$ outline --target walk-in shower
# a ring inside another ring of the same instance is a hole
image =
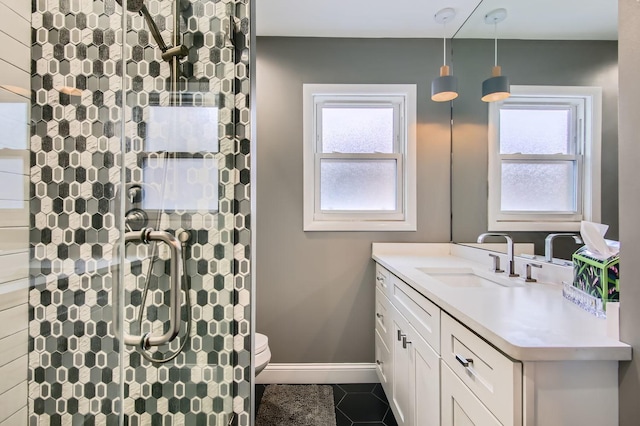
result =
[[[0,0],[0,38],[9,35],[12,55],[0,59],[0,271],[0,424],[33,425],[249,425],[251,371],[249,177],[249,0],[37,0],[32,2]],[[234,21],[243,22],[236,34],[229,34]]]

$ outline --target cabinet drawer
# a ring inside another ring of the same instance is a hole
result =
[[[441,369],[441,404],[442,426],[501,426],[500,422],[491,413],[469,389],[452,371],[444,362]]]
[[[390,293],[388,289],[389,287],[389,281],[391,274],[390,272],[380,265],[376,263],[376,288],[381,289],[382,293],[388,296]]]
[[[426,298],[408,285],[396,277],[391,274],[390,281],[390,285],[392,294],[391,301],[401,314],[405,316],[409,322],[434,350],[438,355],[440,352],[440,308],[431,302]]]
[[[375,329],[389,348],[391,344],[391,330],[392,326],[391,319],[391,309],[389,301],[379,288],[376,288],[375,324]]]
[[[443,311],[442,316],[442,359],[479,400],[487,407],[504,426],[520,426],[522,422],[522,363],[512,361]]]
[[[375,335],[375,352],[376,372],[382,386],[386,394],[387,395],[391,395],[391,389],[392,359],[390,350],[383,340],[379,333],[376,330]]]

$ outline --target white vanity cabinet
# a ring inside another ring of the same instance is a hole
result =
[[[417,425],[424,426],[440,426],[440,374],[439,355],[430,343],[440,347],[439,336],[440,309],[426,300],[415,302],[410,296],[415,291],[384,269],[378,265],[376,272],[376,356],[377,374],[390,402],[398,425],[403,426]]]
[[[577,309],[558,300],[543,287],[490,293],[496,297],[486,298],[487,293],[475,292],[472,297],[462,289],[440,288],[423,279],[415,264],[415,257],[400,257],[386,259],[388,269],[376,263],[376,350],[377,373],[397,421],[400,426],[569,426],[614,426],[618,424],[618,361],[631,358],[630,347],[600,334],[596,336],[584,332],[600,325]],[[518,316],[521,311],[533,312],[538,324],[548,319],[541,312],[554,316],[539,330],[528,324],[528,317]],[[502,335],[495,332],[502,324],[517,325],[523,329]],[[424,266],[436,267],[442,262],[457,262],[438,254]],[[406,281],[418,284],[411,287],[398,276],[410,276]],[[513,345],[512,340],[523,342],[522,346]],[[475,318],[472,326],[468,325],[469,318]],[[526,297],[526,303],[519,301],[521,296]],[[400,270],[397,276],[389,271]],[[540,298],[544,303],[529,300]]]
[[[390,401],[398,426],[485,425],[521,426],[522,364],[510,360],[463,326],[418,292],[378,264],[376,270],[376,309],[375,316],[376,332],[376,361],[378,377]]]

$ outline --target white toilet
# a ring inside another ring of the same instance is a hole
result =
[[[268,337],[265,335],[259,333],[255,333],[255,373],[256,377],[269,363],[271,357],[271,353],[270,349],[268,345]]]

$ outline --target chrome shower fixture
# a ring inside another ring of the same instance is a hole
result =
[[[170,62],[175,56],[179,59],[188,55],[188,51],[187,47],[181,44],[176,46],[171,47],[166,44],[155,22],[152,18],[145,4],[144,0],[126,0],[126,10],[132,13],[137,13],[143,16],[156,43],[161,51],[163,60]],[[122,0],[116,0],[118,4],[122,7]],[[181,2],[182,9],[185,5]],[[178,18],[175,16],[176,23]]]

